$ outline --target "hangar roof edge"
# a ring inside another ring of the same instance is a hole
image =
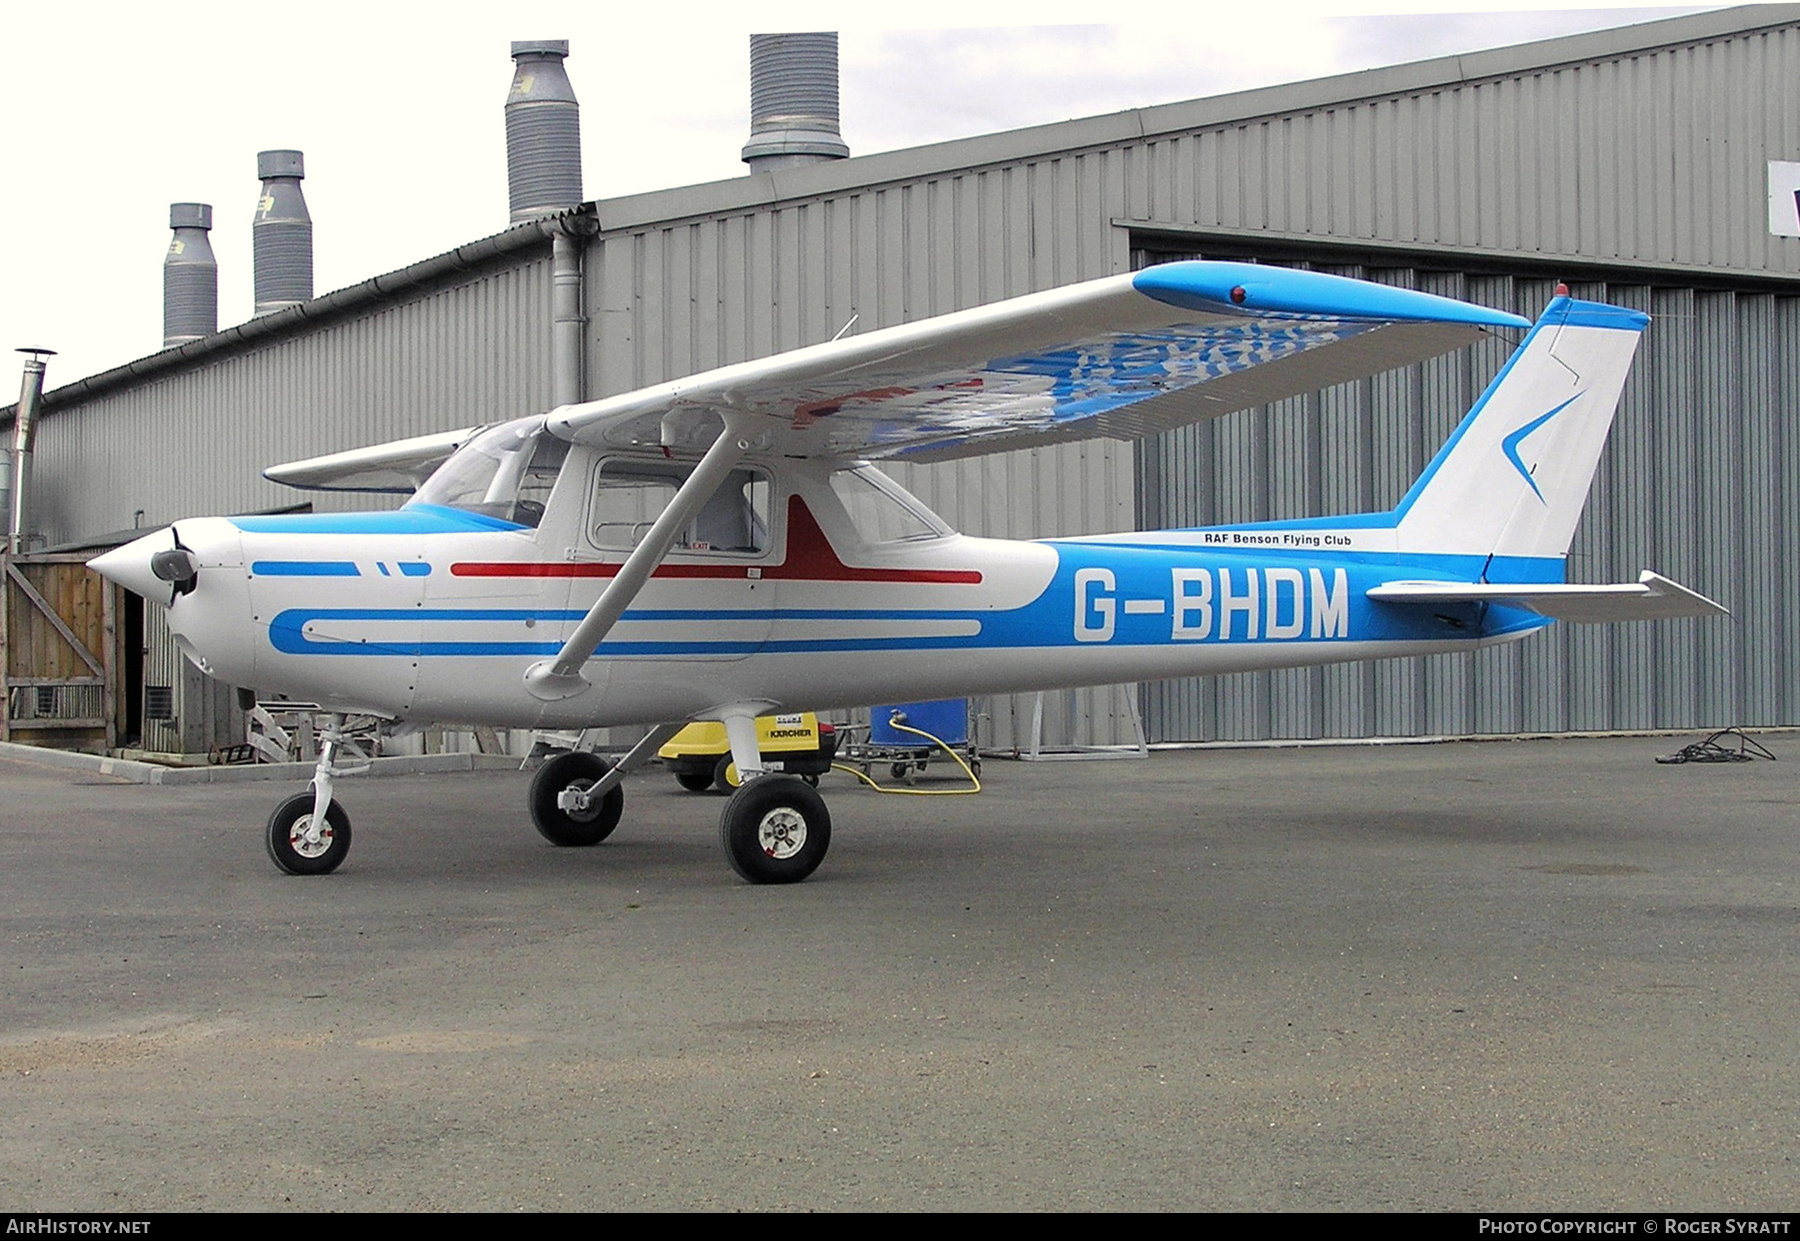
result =
[[[690,217],[763,206],[919,177],[1271,116],[1364,101],[1746,34],[1800,24],[1800,4],[1739,6],[1555,38],[1081,118],[718,181],[595,201],[602,232],[622,231]]]

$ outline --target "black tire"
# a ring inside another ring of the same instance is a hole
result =
[[[890,768],[892,778],[898,780],[906,777],[910,769],[910,764],[903,762],[893,762]]]
[[[729,777],[732,770],[733,756],[728,752],[718,759],[714,770],[713,785],[720,791],[726,794],[731,794],[741,787],[741,783],[734,783]]]
[[[680,786],[687,791],[699,793],[704,792],[711,788],[715,782],[713,772],[678,772],[675,777]]]
[[[308,845],[304,838],[314,809],[314,794],[310,788],[306,792],[292,796],[279,805],[269,819],[264,840],[271,859],[280,870],[291,875],[318,875],[332,872],[341,864],[351,845],[350,818],[335,799],[328,805],[320,841]]]
[[[529,794],[529,808],[534,825],[543,837],[559,847],[588,847],[604,841],[617,826],[622,816],[624,797],[622,786],[616,786],[585,812],[574,814],[561,810],[557,804],[558,793],[570,787],[588,788],[612,769],[605,760],[587,752],[571,752],[554,757],[543,764],[532,779]]]
[[[796,883],[808,877],[821,863],[830,844],[830,815],[821,796],[797,777],[766,775],[745,783],[726,804],[721,815],[721,840],[731,866],[743,879],[754,884]]]
[[[818,787],[820,778],[818,774],[810,773],[803,773],[800,777],[808,786],[815,789]]]

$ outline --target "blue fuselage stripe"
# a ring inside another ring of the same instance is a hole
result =
[[[360,571],[353,561],[297,561],[263,560],[252,562],[251,570],[254,575],[268,577],[360,577]]]
[[[1548,619],[1520,608],[1478,602],[1396,603],[1369,600],[1367,590],[1394,580],[1474,581],[1488,562],[1478,557],[1282,553],[1274,549],[1161,548],[1124,544],[1052,542],[1060,563],[1049,585],[1030,603],[1010,609],[731,608],[651,608],[628,610],[620,621],[635,628],[617,631],[597,649],[599,658],[739,657],[753,653],[860,652],[1208,646],[1271,642],[1300,647],[1348,642],[1463,642],[1544,626]],[[279,613],[269,625],[270,644],[287,655],[343,655],[544,657],[560,650],[561,632],[463,640],[446,637],[437,625],[471,623],[574,625],[587,613],[577,608],[427,607],[423,608],[294,608]],[[1524,559],[1505,567],[1510,581],[1561,581],[1562,561]],[[649,636],[645,625],[698,623],[717,627],[717,637]],[[880,626],[873,632],[833,635],[828,626],[848,622]],[[965,632],[932,632],[948,622]],[[825,627],[814,637],[804,631],[808,623]]]

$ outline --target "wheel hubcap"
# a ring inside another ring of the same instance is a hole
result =
[[[790,807],[778,807],[764,815],[758,827],[758,843],[766,855],[777,860],[786,860],[799,853],[805,844],[807,833],[805,817]]]
[[[316,834],[311,831],[311,813],[296,820],[290,827],[289,844],[296,854],[306,859],[315,859],[325,854],[330,848],[334,839],[334,830],[328,819]]]
[[[600,799],[590,799],[585,808],[570,807],[564,811],[571,820],[577,823],[588,823],[598,818],[601,812]],[[571,791],[586,792],[598,781],[580,780],[571,783],[568,787]]]

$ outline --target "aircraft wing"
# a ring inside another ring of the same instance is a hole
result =
[[[934,461],[1093,437],[1130,439],[1410,364],[1471,343],[1491,327],[1530,327],[1517,316],[1419,292],[1300,270],[1235,263],[1184,262],[1051,290],[727,367],[618,396],[558,409],[548,417],[552,433],[579,442],[618,447],[703,449],[718,435],[725,410],[743,411],[756,450],[794,456]]]
[[[271,481],[309,490],[411,493],[464,442],[482,428],[472,427],[386,443],[269,467],[262,472]]]
[[[1730,614],[1723,606],[1647,569],[1636,583],[1598,584],[1501,584],[1422,581],[1389,583],[1369,589],[1367,596],[1377,601],[1415,603],[1436,602],[1497,602],[1521,607],[1555,619],[1580,623],[1603,623]]]

